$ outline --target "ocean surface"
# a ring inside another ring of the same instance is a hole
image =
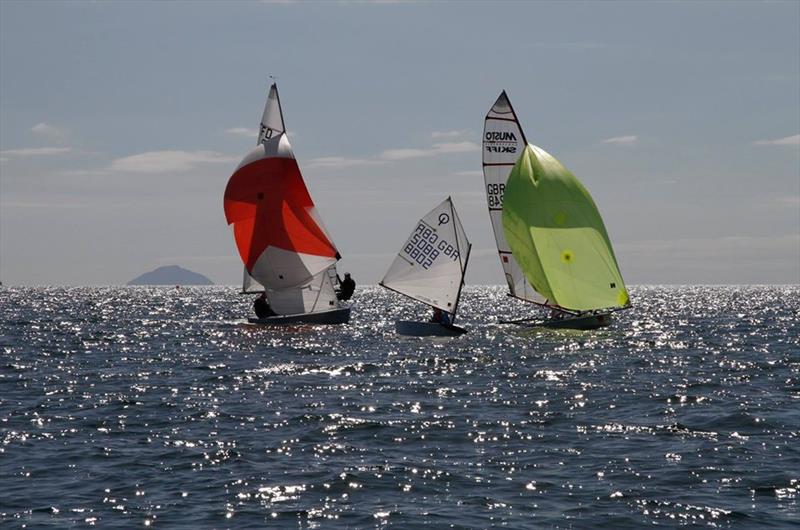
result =
[[[507,297],[500,287],[466,288],[460,323],[471,331],[457,339],[400,338],[392,331],[395,318],[428,315],[419,305],[373,286],[357,290],[352,321],[348,326],[268,328],[245,325],[252,299],[239,296],[236,288],[0,288],[0,526],[136,528],[364,528],[375,527],[638,528],[644,525],[797,528],[800,520],[800,286],[658,287],[633,287],[634,309],[618,314],[613,328],[592,332],[530,331],[498,323],[501,319],[528,316],[533,309]]]

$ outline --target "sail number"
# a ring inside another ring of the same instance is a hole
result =
[[[403,249],[408,258],[421,265],[424,269],[428,269],[441,254],[454,260],[458,259],[459,255],[457,248],[445,240],[439,238],[437,233],[424,223],[419,223],[411,237],[406,245]]]
[[[505,183],[491,183],[487,185],[487,192],[488,204],[490,208],[501,208],[503,203],[503,198],[505,187]]]

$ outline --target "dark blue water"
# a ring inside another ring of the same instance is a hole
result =
[[[465,337],[446,340],[401,339],[393,334],[393,319],[423,310],[377,288],[360,289],[350,326],[268,329],[242,324],[251,304],[232,288],[161,289],[135,288],[5,288],[0,298],[0,526],[219,528],[424,526],[531,528],[535,526],[633,528],[651,524],[680,525],[796,527],[800,522],[800,287],[642,287],[631,290],[636,309],[620,314],[614,328],[596,332],[527,332],[497,323],[499,319],[524,315],[524,305],[507,298],[499,287],[466,289],[461,323],[472,330]]]

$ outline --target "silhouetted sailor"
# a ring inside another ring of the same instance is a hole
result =
[[[343,281],[337,274],[337,279],[340,285],[337,294],[337,300],[349,300],[352,296],[354,292],[356,284],[349,273],[345,273],[345,277]]]
[[[266,295],[266,292],[262,292],[262,293],[254,302],[254,310],[258,318],[266,318],[271,316],[275,316],[276,314],[271,308]]]

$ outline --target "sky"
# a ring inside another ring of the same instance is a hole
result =
[[[800,2],[323,2],[1,2],[0,7],[0,280],[6,285],[118,285],[159,266],[176,264],[206,275],[218,284],[240,284],[241,264],[221,207],[225,184],[241,158],[252,148],[272,75],[277,79],[287,129],[307,186],[343,258],[340,265],[363,284],[377,284],[418,219],[450,194],[473,244],[467,283],[503,284],[483,191],[480,143],[484,116],[502,89],[506,89],[530,141],[552,153],[586,185],[601,211],[627,284],[800,283]]]

